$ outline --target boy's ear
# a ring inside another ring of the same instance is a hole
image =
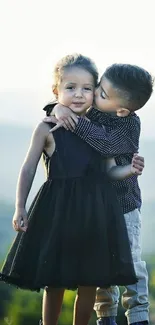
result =
[[[58,94],[58,91],[56,85],[53,85],[52,88],[53,93],[57,98]]]
[[[125,117],[129,115],[130,113],[131,112],[127,109],[125,108],[121,108],[117,110],[117,116],[121,117]]]

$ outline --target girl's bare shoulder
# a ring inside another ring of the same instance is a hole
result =
[[[48,135],[50,130],[50,128],[49,124],[42,121],[43,122],[38,123],[35,128],[34,131],[34,133],[36,133],[44,135]]]

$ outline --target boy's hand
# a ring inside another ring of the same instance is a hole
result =
[[[48,131],[51,132],[52,132],[63,126],[64,128],[68,130],[64,124],[64,122],[62,121],[59,122],[56,118],[55,116],[47,116],[49,117],[45,117],[43,120],[43,122],[47,123],[50,122],[48,123],[52,123],[56,124],[53,128]]]
[[[134,174],[138,175],[142,175],[143,170],[145,165],[144,164],[144,157],[140,156],[136,153],[135,153],[132,159],[131,168],[131,172]]]
[[[54,112],[56,119],[57,117],[58,122],[64,122],[63,127],[64,127],[68,130],[74,131],[73,130],[75,129],[76,125],[78,122],[78,118],[76,114],[69,108],[63,105],[59,104],[57,104],[54,108]]]
[[[27,213],[25,209],[23,208],[17,208],[15,211],[12,222],[13,227],[15,231],[19,231],[26,232],[28,225]]]
[[[56,104],[54,108],[51,116],[44,119],[43,121],[46,122],[53,122],[53,115],[54,115],[57,121],[56,126],[54,127],[50,130],[51,132],[54,131],[60,127],[64,126],[63,127],[67,130],[71,130],[72,132],[75,128],[78,122],[78,118],[76,114],[69,108],[63,105],[59,104]]]

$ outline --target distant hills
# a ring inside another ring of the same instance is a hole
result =
[[[9,125],[0,124],[0,146],[1,150],[0,171],[0,184],[3,184],[3,186],[0,186],[0,198],[11,201],[14,201],[15,197],[15,189],[19,171],[22,163],[25,157],[29,144],[31,138],[32,128],[22,127],[18,125]],[[37,175],[35,180],[33,188],[31,192],[31,198],[38,189],[40,185],[44,182],[44,172],[42,167],[41,169],[41,162],[38,168]]]

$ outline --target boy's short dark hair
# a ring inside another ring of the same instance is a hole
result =
[[[153,91],[153,78],[149,72],[139,66],[127,64],[113,64],[105,70],[104,74],[103,74],[102,78],[106,78],[112,85],[116,91],[118,91],[119,96],[122,97],[122,104],[131,111],[137,110],[143,107],[149,99]]]

